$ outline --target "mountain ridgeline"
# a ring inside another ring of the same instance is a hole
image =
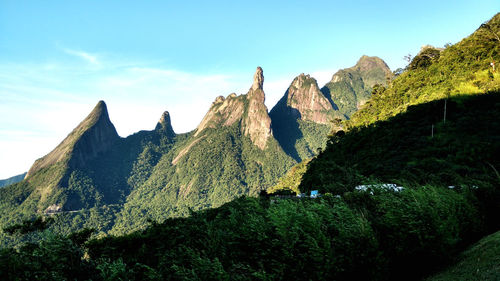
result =
[[[195,210],[218,206],[243,195],[256,196],[262,191],[270,187],[294,165],[313,156],[325,146],[328,134],[331,130],[331,120],[335,118],[346,119],[352,113],[339,110],[345,99],[360,101],[359,95],[365,97],[359,90],[367,91],[375,84],[384,84],[387,67],[379,58],[363,56],[354,67],[339,71],[325,87],[337,82],[339,73],[358,78],[361,87],[324,91],[319,88],[315,79],[307,75],[302,74],[295,78],[283,97],[269,113],[265,103],[263,68],[258,67],[254,75],[252,85],[246,94],[222,96],[217,97],[196,129],[191,132],[177,135],[172,129],[169,112],[164,112],[154,130],[139,132],[125,138],[119,137],[109,117],[105,102],[100,101],[89,115],[51,152],[34,163],[23,181],[4,190],[9,196],[0,197],[6,210],[0,217],[0,224],[5,225],[38,214],[60,214],[62,225],[70,224],[73,230],[85,227],[93,227],[105,233],[124,233],[147,225],[148,220],[161,221],[169,217],[184,216]]]
[[[7,178],[7,179],[0,180],[0,187],[8,186],[9,185],[22,181],[25,177],[27,173],[23,173],[21,174]]]

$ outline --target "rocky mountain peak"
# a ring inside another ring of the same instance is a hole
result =
[[[271,112],[271,117],[284,113],[293,118],[311,121],[322,124],[328,124],[329,120],[330,112],[333,108],[328,98],[323,95],[319,88],[316,80],[309,75],[302,73],[294,79],[283,97]]]
[[[202,120],[198,126],[196,131],[194,135],[196,136],[200,134],[204,129],[209,128],[214,128],[218,126],[230,126],[241,119],[244,111],[245,107],[244,97],[238,97],[234,92],[225,98],[222,96],[218,96],[212,104],[209,110]]]
[[[364,81],[369,87],[373,87],[376,84],[381,84],[386,85],[386,78],[392,76],[392,72],[386,63],[381,58],[374,56],[370,57],[370,56],[363,55],[352,69],[359,71]]]
[[[114,126],[110,121],[106,105],[104,101],[99,101],[90,114],[51,152],[45,156],[35,161],[25,178],[28,178],[41,169],[62,161],[72,167],[82,167],[88,160],[109,149],[119,137]]]
[[[171,123],[170,115],[168,111],[165,111],[162,115],[155,128],[155,130],[159,131],[163,131],[167,133],[167,135],[174,136],[175,136],[175,133],[172,128]]]
[[[271,128],[271,121],[266,107],[264,103],[265,99],[265,95],[263,89],[263,85],[264,79],[262,67],[257,67],[252,86],[249,90],[247,94],[238,96],[234,92],[225,98],[221,96],[217,97],[212,104],[210,109],[205,116],[197,128],[194,136],[198,135],[207,128],[215,128],[218,126],[230,126],[240,121],[242,131],[244,135],[249,136],[253,143],[260,148],[264,149],[266,145],[268,137],[272,135]]]
[[[321,90],[330,100],[334,106],[345,118],[349,118],[356,111],[370,98],[372,89],[377,84],[387,85],[388,78],[392,77],[392,72],[384,61],[380,58],[363,55],[353,67],[341,69],[333,75],[331,81],[324,86]]]
[[[301,88],[303,84],[311,78],[309,74],[305,75],[306,74],[302,73],[294,79],[292,83],[292,87],[293,86],[297,88]],[[311,79],[315,80],[314,78]]]
[[[247,112],[243,127],[243,133],[247,136],[249,136],[253,143],[261,149],[265,149],[269,137],[272,136],[271,126],[271,122],[266,105],[264,104],[265,100],[265,94],[263,90],[263,85],[264,79],[262,67],[257,67],[252,87],[247,94],[248,104]]]
[[[221,95],[217,97],[213,103],[214,104],[216,104],[223,103],[225,99],[224,96]]]
[[[389,67],[387,65],[383,60],[378,57],[374,56],[369,56],[363,55],[358,61],[355,66],[358,70],[363,71],[367,71],[371,70],[375,68],[379,68],[385,71],[390,71]]]
[[[253,85],[252,86],[252,90],[263,89],[263,85],[264,81],[263,71],[261,67],[259,65],[259,68],[258,66],[254,75]]]
[[[330,83],[340,82],[346,79],[349,80],[356,79],[358,75],[361,80],[363,80],[365,84],[371,87],[376,84],[386,84],[386,76],[393,75],[390,69],[385,62],[381,58],[374,56],[369,56],[363,55],[357,62],[355,66],[337,71],[332,77]]]

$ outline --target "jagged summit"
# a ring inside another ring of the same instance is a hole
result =
[[[244,110],[244,101],[242,96],[237,96],[233,93],[224,98],[223,96],[218,96],[212,104],[211,107],[198,126],[194,135],[197,136],[207,128],[214,128],[217,126],[231,126],[236,122],[241,120]]]
[[[272,135],[271,128],[271,120],[268,114],[267,108],[264,103],[265,99],[265,94],[263,90],[263,85],[264,79],[262,67],[257,67],[252,86],[249,90],[247,94],[238,96],[234,92],[225,98],[219,95],[212,104],[211,107],[197,128],[194,136],[198,136],[207,128],[215,128],[218,126],[230,126],[238,122],[244,135],[249,136],[253,143],[261,149],[265,148],[268,138]]]
[[[165,111],[162,115],[155,128],[155,130],[164,132],[168,135],[171,136],[175,136],[175,133],[171,125],[171,121],[169,112],[167,111]]]
[[[259,68],[258,66],[254,75],[254,79],[252,87],[252,90],[263,89],[263,85],[264,81],[263,71],[261,67],[259,65]]]
[[[265,148],[269,137],[272,136],[271,126],[271,122],[265,102],[265,94],[263,90],[264,79],[262,67],[257,67],[252,87],[247,94],[248,102],[249,100],[246,117],[243,128],[243,131],[246,136],[249,136],[253,143],[261,149]]]
[[[63,162],[73,167],[84,165],[86,161],[96,156],[100,153],[110,148],[119,137],[114,126],[110,120],[105,102],[100,100],[88,116],[51,152],[45,156],[35,161],[25,177],[28,178],[36,172],[53,164]]]
[[[274,136],[286,153],[298,162],[311,157],[315,154],[318,148],[324,147],[326,139],[316,135],[326,136],[329,130],[330,124],[330,120],[334,118],[336,112],[330,100],[321,92],[315,79],[308,74],[300,73],[291,83],[284,95],[272,109],[269,114],[272,121],[272,128]]]
[[[329,123],[329,116],[333,107],[329,100],[322,93],[319,88],[316,80],[309,75],[302,73],[294,79],[284,95],[273,109],[272,109],[270,114],[273,119],[277,117],[276,115],[285,113],[288,116],[290,116],[296,119],[298,118],[305,120],[312,121],[316,123],[325,124]]]

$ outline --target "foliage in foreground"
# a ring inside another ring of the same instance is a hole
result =
[[[352,192],[341,198],[328,195],[315,199],[241,198],[215,209],[192,213],[191,217],[168,219],[162,223],[153,222],[146,230],[123,236],[103,238],[82,243],[88,236],[89,232],[64,237],[45,232],[43,240],[36,244],[32,243],[16,249],[3,249],[0,253],[0,276],[2,280],[54,279],[133,280],[382,280],[415,279],[450,261],[450,256],[478,237],[484,229],[477,199],[472,192],[466,190],[458,191],[429,186],[413,189],[406,189],[400,192],[377,190],[372,194],[368,192]]]

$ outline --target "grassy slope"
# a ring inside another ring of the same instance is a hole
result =
[[[458,257],[458,262],[442,272],[426,279],[428,281],[477,280],[487,281],[500,280],[500,232],[495,233],[485,237],[465,251]]]

